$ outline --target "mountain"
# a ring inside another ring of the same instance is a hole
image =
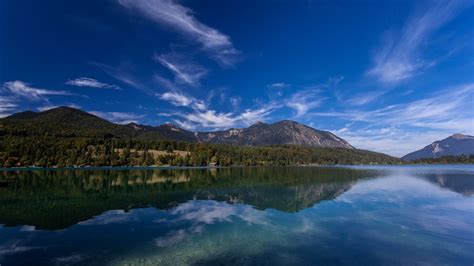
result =
[[[474,136],[465,135],[461,134],[455,134],[451,136],[442,140],[436,141],[420,150],[410,153],[402,157],[403,160],[413,160],[425,158],[438,158],[444,156],[452,156],[467,155],[474,154]]]
[[[136,138],[142,140],[147,140],[166,139],[179,141],[192,142],[198,142],[194,132],[183,129],[175,125],[170,123],[165,123],[167,124],[160,125],[156,127],[151,127],[145,132]]]
[[[208,143],[214,143],[231,144],[257,146],[279,144],[286,144],[306,146],[317,147],[328,147],[354,149],[347,141],[327,131],[321,131],[293,121],[286,120],[270,124],[259,122],[247,128],[235,129],[231,129],[223,131],[209,132],[199,132],[196,134],[198,141]]]
[[[41,112],[36,112],[28,111],[14,114],[0,120],[0,131],[7,131],[3,134],[15,135],[19,136],[42,135],[46,134],[58,137],[126,137],[138,135],[139,131],[130,125],[118,125],[98,117],[94,115],[74,108],[66,107],[60,107]]]
[[[166,139],[180,141],[219,144],[232,144],[246,146],[284,145],[288,144],[315,147],[343,148],[354,149],[347,141],[327,131],[321,131],[293,121],[285,120],[271,124],[259,122],[247,128],[231,129],[223,131],[207,132],[195,132],[186,130],[170,123],[157,126],[146,126],[133,123],[122,125],[113,123],[89,113],[71,107],[60,107],[41,112],[28,111],[14,114],[0,120],[0,135],[12,135],[23,136],[34,135],[38,136],[47,134],[58,137],[97,137],[120,138],[131,138],[143,140],[161,140]]]

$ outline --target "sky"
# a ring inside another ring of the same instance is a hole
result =
[[[474,1],[465,0],[423,1],[322,1],[287,1],[137,0],[17,0],[0,2],[0,118],[24,110],[43,111],[59,106],[75,107],[117,123],[133,122],[150,125],[172,123],[189,130],[217,130],[246,127],[258,121],[270,123],[285,119],[295,120],[320,130],[328,130],[347,140],[356,147],[400,156],[455,133],[474,134]]]

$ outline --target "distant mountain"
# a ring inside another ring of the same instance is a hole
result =
[[[262,145],[287,144],[316,147],[330,147],[354,149],[347,141],[327,131],[321,131],[293,121],[286,120],[270,124],[259,122],[247,128],[235,129],[231,129],[223,131],[209,132],[201,132],[195,133],[199,141],[209,143],[219,143],[243,145],[258,146]]]
[[[403,160],[413,160],[425,158],[438,158],[444,156],[452,156],[467,155],[474,154],[474,137],[472,136],[460,134],[455,134],[443,140],[436,141],[420,150],[410,153],[402,157]]]
[[[194,132],[186,130],[172,124],[164,124],[156,127],[140,125],[135,123],[123,125],[113,123],[89,113],[71,107],[60,107],[41,112],[34,112],[28,111],[14,114],[0,120],[0,134],[24,136],[31,135],[42,135],[46,134],[58,137],[100,137],[133,138],[145,140],[158,140],[167,139],[179,141],[219,144],[231,144],[248,146],[281,145],[287,144],[316,147],[323,147],[355,149],[347,141],[327,131],[321,131],[293,121],[285,120],[271,124],[259,122],[247,128],[233,129],[211,132]]]

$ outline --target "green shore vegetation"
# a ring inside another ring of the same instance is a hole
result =
[[[119,166],[206,166],[210,165],[223,166],[299,165],[316,164],[394,164],[401,163],[400,159],[383,154],[364,150],[336,148],[326,148],[306,147],[290,145],[262,146],[255,147],[220,144],[209,144],[162,140],[154,141],[146,141],[131,139],[93,138],[64,138],[29,136],[22,137],[12,136],[2,136],[0,146],[0,166],[7,167],[26,167],[31,166],[44,167]]]

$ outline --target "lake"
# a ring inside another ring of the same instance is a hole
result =
[[[375,264],[434,265],[474,265],[474,166],[441,166],[273,167],[198,169],[127,169],[1,170],[0,175],[0,265],[127,265],[131,264],[190,265],[254,264],[265,265],[371,265]]]

